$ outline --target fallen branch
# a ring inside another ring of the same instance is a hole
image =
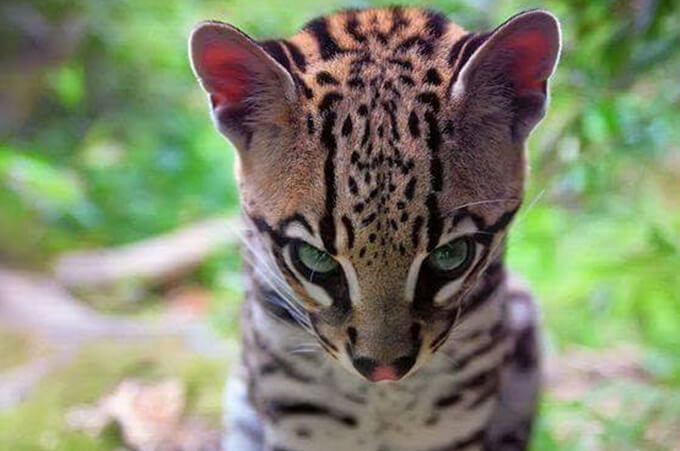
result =
[[[134,279],[139,280],[162,281],[187,271],[199,264],[207,258],[226,246],[235,245],[239,239],[239,231],[242,226],[239,218],[213,218],[182,228],[174,232],[152,238],[136,243],[116,248],[67,253],[58,259],[54,267],[54,272],[58,281],[68,287],[101,286],[111,285],[119,281]]]
[[[11,270],[0,267],[0,325],[3,329],[39,337],[49,344],[54,351],[50,356],[37,358],[18,368],[0,373],[0,410],[10,407],[25,398],[41,379],[73,358],[83,344],[102,339],[134,340],[173,337],[179,338],[193,350],[204,355],[225,357],[235,355],[234,346],[217,337],[205,323],[180,316],[166,315],[155,321],[143,320],[102,314],[79,302],[59,283],[42,275]]]

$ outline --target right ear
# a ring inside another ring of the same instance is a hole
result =
[[[285,126],[282,122],[286,117],[290,117],[291,109],[297,98],[296,86],[291,74],[274,59],[258,44],[244,33],[228,24],[208,20],[197,25],[189,38],[189,54],[193,70],[204,90],[208,93],[215,123],[219,131],[229,139],[239,151],[244,152],[249,147],[254,127]]]

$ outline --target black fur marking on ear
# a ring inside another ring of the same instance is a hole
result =
[[[269,40],[263,42],[260,44],[263,49],[286,69],[290,74],[291,70],[290,62],[282,47],[282,45],[279,41],[275,40]]]
[[[306,60],[304,56],[298,47],[294,44],[290,42],[286,41],[282,41],[288,50],[294,62],[298,68],[302,73],[306,73],[306,64],[307,66]]]
[[[215,109],[215,117],[218,129],[225,134],[231,134],[243,137],[244,146],[246,151],[250,147],[250,143],[253,135],[253,131],[249,125],[242,119],[251,117],[253,110],[253,105],[247,104],[242,104],[230,107]],[[211,105],[215,108],[212,95],[211,97]]]
[[[476,33],[466,36],[470,36],[462,45],[460,57],[456,59],[454,72],[452,76],[450,86],[453,86],[457,79],[460,72],[474,52],[488,39],[491,34],[490,32],[484,33]]]
[[[457,61],[459,57],[460,52],[463,47],[467,42],[470,39],[474,36],[474,33],[468,33],[460,38],[459,40],[454,43],[450,50],[448,58],[449,65],[453,66]]]

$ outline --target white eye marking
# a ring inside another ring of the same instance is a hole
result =
[[[456,238],[463,235],[468,235],[473,234],[479,231],[478,227],[476,226],[474,222],[470,217],[466,217],[459,222],[454,228],[451,232],[442,234],[439,239],[437,246],[438,247],[450,242]],[[454,220],[452,219],[445,221],[450,223]],[[445,229],[447,226],[445,223]]]
[[[346,257],[339,256],[335,258],[340,264],[342,266],[349,289],[350,299],[353,305],[361,305],[362,303],[360,289],[357,276],[356,271],[353,265]]]
[[[284,250],[283,255],[288,268],[292,271],[303,286],[309,295],[311,297],[320,304],[326,307],[332,306],[333,301],[323,288],[310,282],[301,274],[297,270],[291,259],[290,252],[291,248],[289,244]]]
[[[320,249],[324,248],[322,240],[318,237],[312,234],[310,234],[308,230],[297,221],[292,221],[287,225],[283,231],[285,235],[291,238],[295,238],[308,243]]]
[[[436,304],[443,304],[459,291],[461,285],[471,268],[473,268],[479,257],[480,251],[480,245],[473,242],[475,253],[474,259],[465,272],[455,279],[444,285],[435,295],[433,301]],[[406,280],[405,293],[406,299],[411,302],[415,301],[415,292],[423,264],[430,254],[428,253],[421,253],[416,256],[412,263]],[[473,235],[479,231],[478,227],[470,217],[466,217],[459,222],[450,232],[442,234],[438,241],[437,248],[458,238],[465,235]],[[445,220],[445,230],[454,219],[453,218]]]

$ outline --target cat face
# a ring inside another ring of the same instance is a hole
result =
[[[267,266],[262,279],[275,279],[284,291],[286,309],[319,340],[320,346],[352,372],[373,381],[398,379],[417,369],[444,343],[454,325],[464,322],[468,312],[487,298],[503,278],[499,258],[506,230],[522,200],[525,167],[524,142],[545,111],[548,79],[557,61],[560,43],[559,25],[551,14],[539,10],[519,14],[489,33],[468,33],[439,14],[415,9],[390,9],[340,13],[313,21],[291,39],[258,43],[229,25],[213,22],[200,24],[189,42],[193,67],[209,96],[216,126],[236,146],[239,156],[238,178],[246,220],[252,228],[250,252],[253,266]]]

